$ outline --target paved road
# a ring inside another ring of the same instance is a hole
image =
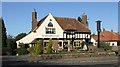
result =
[[[12,66],[12,67],[16,66],[19,67],[17,66],[21,67],[19,66],[23,67],[26,66],[24,67],[29,66],[31,66],[35,65],[33,66],[46,65],[76,65],[85,66],[86,65],[92,67],[90,66],[94,67],[93,66],[97,67],[95,66],[99,67],[97,66],[104,67],[102,66],[107,67],[118,67],[118,61],[119,63],[118,58],[117,56],[107,56],[103,57],[93,57],[79,58],[75,58],[65,59],[61,59],[47,60],[43,60],[28,62],[23,60],[23,57],[17,58],[17,59],[13,57],[12,58],[13,60],[8,59],[10,60],[5,59],[7,60],[3,60],[3,66]]]

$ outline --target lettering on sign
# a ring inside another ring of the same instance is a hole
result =
[[[58,37],[60,35],[42,35],[42,37]]]

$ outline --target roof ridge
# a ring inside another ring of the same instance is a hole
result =
[[[106,30],[102,32],[109,32],[110,33],[120,35],[116,32],[112,32],[108,30]]]
[[[69,19],[75,19],[76,21],[76,18],[64,17],[52,16],[55,18],[61,18],[66,19],[64,18]]]
[[[71,29],[75,29],[79,31],[80,32],[90,32],[90,29],[80,22],[75,18],[61,17],[53,16],[53,17],[58,23],[65,32],[65,28],[68,28],[65,26],[67,26]],[[38,22],[37,26],[40,26],[45,19],[48,15],[44,17],[39,21]]]

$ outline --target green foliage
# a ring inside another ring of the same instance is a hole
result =
[[[111,50],[113,48],[111,46],[103,41],[101,41],[100,44],[100,48],[104,48],[106,50]]]
[[[16,41],[21,39],[22,38],[26,36],[26,33],[22,33],[18,34],[15,38]]]
[[[12,51],[11,50],[12,55],[15,55],[16,53],[15,49],[17,48],[17,45],[15,40],[12,35],[8,35],[7,37],[7,41],[8,49],[9,47]]]
[[[6,40],[7,38],[6,33],[6,29],[3,18],[0,18],[0,22],[3,24],[1,24],[2,30],[1,32],[2,36],[2,47],[7,47],[7,43]],[[1,35],[0,34],[0,36],[1,36]]]
[[[42,41],[38,41],[34,48],[35,55],[36,53],[38,55],[43,53],[43,48],[42,50],[43,46],[42,48],[43,41],[41,40]]]
[[[82,21],[81,17],[78,17],[78,21],[81,22]]]
[[[31,54],[35,54],[35,52],[34,47],[30,47],[29,50],[30,55]]]
[[[24,55],[28,53],[27,49],[26,49],[24,44],[22,43],[19,44],[20,48],[17,49],[17,53],[20,55]]]
[[[3,47],[2,50],[2,55],[11,55],[12,53],[11,54],[12,50],[12,49],[7,47]]]
[[[16,55],[16,51],[14,50],[18,47],[17,46],[16,42],[12,35],[8,35],[7,38],[6,42],[7,40],[7,47],[1,47],[3,48],[2,51],[3,55]],[[7,50],[8,50],[8,51],[7,52]]]
[[[52,53],[52,39],[49,39],[49,42],[47,46],[46,45],[46,50],[48,54]]]

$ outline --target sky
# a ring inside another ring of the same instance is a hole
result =
[[[111,29],[116,32],[118,32],[118,2],[3,2],[2,5],[2,16],[4,20],[7,31],[7,35],[8,34],[15,36],[18,34],[23,32],[24,33],[28,33],[31,29],[32,13],[32,12],[35,8],[37,12],[37,16],[38,20],[37,18],[38,21],[44,17],[49,13],[50,13],[54,16],[63,17],[74,18],[78,19],[76,18],[80,16],[85,12],[87,15],[87,16],[89,27],[92,33],[96,33],[97,32],[96,29],[96,22],[97,20],[101,20],[102,21],[101,24],[101,29],[104,28],[107,30],[111,30]]]
[[[29,2],[27,1],[32,2],[119,2],[119,0],[2,0],[2,2]]]

